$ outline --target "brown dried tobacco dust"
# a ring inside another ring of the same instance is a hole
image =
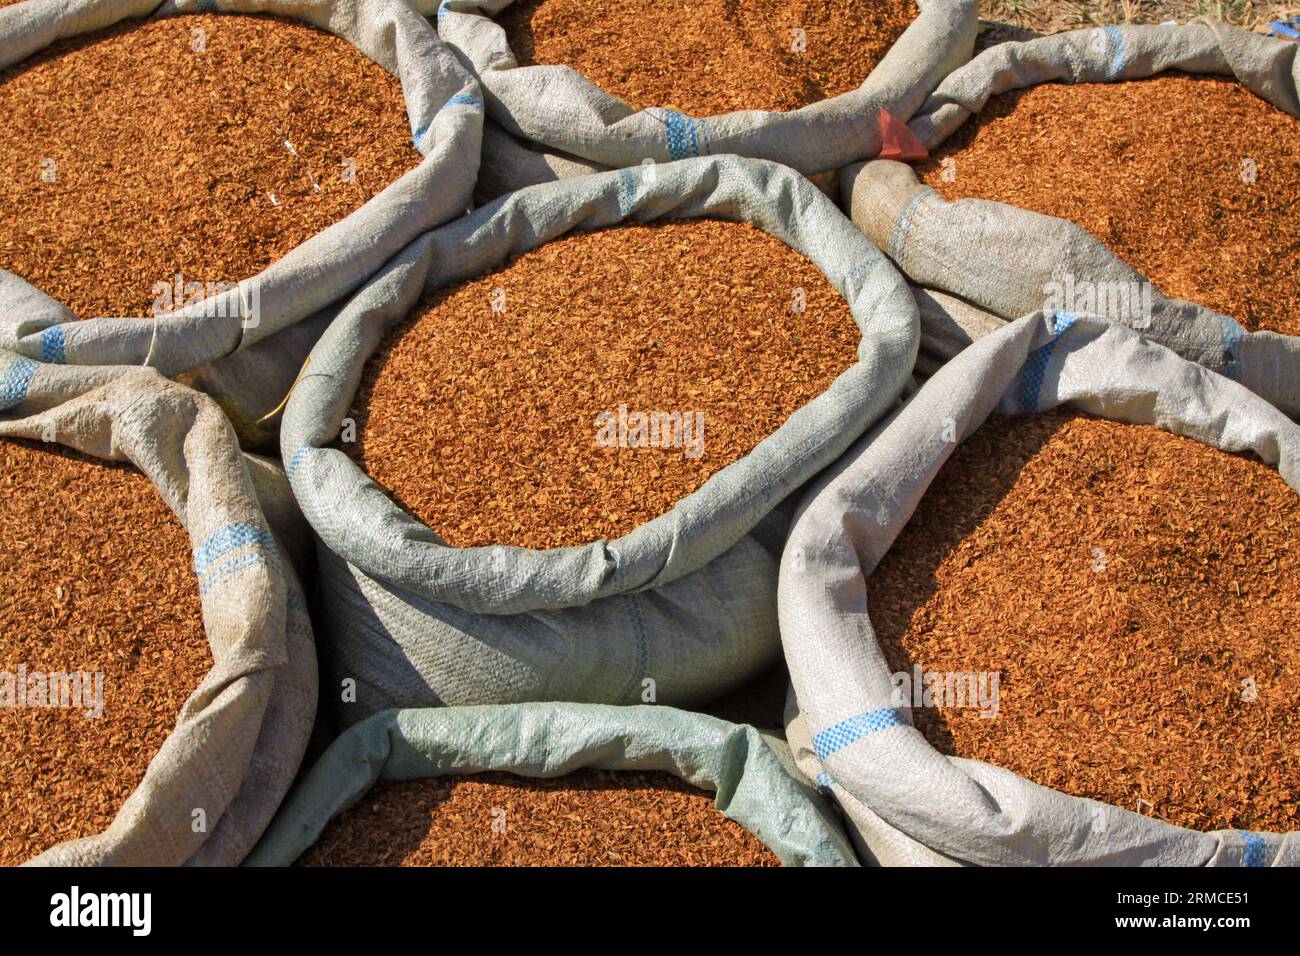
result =
[[[526,0],[506,8],[498,19],[520,64],[570,65],[608,92],[637,107],[672,107],[696,116],[744,109],[791,110],[858,88],[917,14],[913,0],[794,0],[780,4],[740,3],[724,0],[610,0],[595,17],[587,0]]]
[[[63,40],[0,73],[0,260],[0,264],[69,307],[80,319],[101,315],[149,315],[172,305],[160,293],[179,273],[187,283],[232,283],[250,277],[353,210],[417,164],[399,81],[345,41],[303,24],[266,17],[204,14],[149,21],[129,20],[97,33]]]
[[[1300,219],[1293,208],[1300,189],[1300,122],[1232,81],[1167,73],[1149,80],[1107,84],[1047,84],[995,97],[921,167],[925,181],[948,200],[974,198],[998,201],[1072,221],[1095,236],[1146,277],[1165,295],[1189,300],[1237,319],[1248,329],[1300,334],[1300,286],[1295,269],[1300,261]]]
[[[100,717],[86,717],[81,709],[5,706],[0,713],[0,865],[18,865],[58,842],[99,833],[110,824],[121,804],[140,783],[149,764],[175,724],[178,712],[212,666],[191,559],[190,538],[148,480],[128,465],[98,462],[57,446],[0,439],[0,580],[5,585],[0,598],[0,680],[24,667],[26,675],[79,671],[104,673],[104,707]],[[26,694],[10,704],[38,702]]]
[[[379,484],[453,546],[512,545],[541,549],[614,538],[666,512],[721,468],[742,457],[855,362],[860,335],[846,302],[812,263],[780,241],[747,224],[697,220],[572,233],[529,253],[482,278],[440,291],[388,334],[366,367],[354,410],[358,440],[343,446]],[[619,419],[654,412],[682,415],[680,431],[659,430],[660,447],[634,447],[607,444]],[[596,421],[603,413],[614,417],[602,435]]]
[[[867,582],[871,616],[891,665],[896,670],[1001,672],[998,715],[982,718],[977,709],[915,708],[916,724],[939,751],[1007,768],[1037,783],[1197,829],[1294,830],[1300,788],[1300,645],[1296,640],[1300,585],[1299,499],[1271,467],[1166,432],[1061,411],[1026,417],[994,417],[953,453],[894,546]]]
[[[618,772],[584,769],[557,779],[527,779],[500,773],[377,784],[360,802],[330,823],[314,846],[298,861],[301,866],[779,866],[779,860],[755,836],[714,808],[712,796],[666,773]]]

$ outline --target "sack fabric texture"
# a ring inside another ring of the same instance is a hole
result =
[[[346,724],[394,707],[560,700],[601,703],[636,703],[652,679],[659,704],[688,705],[702,702],[756,675],[778,652],[775,606],[776,561],[787,518],[779,505],[838,456],[894,403],[910,376],[919,338],[915,300],[882,254],[807,179],[777,164],[731,157],[708,157],[579,177],[520,190],[415,241],[348,302],[312,352],[309,367],[290,397],[281,431],[282,452],[295,495],[321,542],[321,623],[327,680],[356,680],[358,700],[340,711]],[[613,541],[541,551],[501,546],[453,548],[397,504],[335,444],[366,365],[385,331],[406,318],[422,292],[483,275],[507,260],[569,231],[670,218],[712,217],[750,222],[807,256],[845,298],[862,333],[858,361],[745,457],[721,470],[666,514]]]
[[[779,600],[782,639],[798,707],[788,712],[787,735],[803,772],[833,791],[876,861],[885,864],[1070,865],[1275,865],[1300,863],[1300,840],[1295,833],[1198,832],[1101,802],[1066,795],[984,762],[941,756],[912,725],[910,705],[896,698],[889,666],[874,636],[865,581],[891,546],[957,443],[972,434],[992,411],[1028,415],[1067,403],[1097,416],[1156,426],[1230,452],[1251,451],[1276,469],[1292,489],[1300,488],[1300,426],[1252,392],[1114,323],[1064,312],[1037,312],[982,338],[934,374],[921,389],[812,484],[797,511],[782,560]]]
[[[16,63],[60,39],[99,30],[131,17],[184,15],[188,13],[269,14],[296,19],[341,37],[400,80],[415,147],[424,160],[347,217],[314,236],[253,277],[227,277],[236,287],[153,318],[77,316],[0,269],[0,318],[22,319],[0,345],[34,360],[75,365],[150,365],[169,378],[192,372],[191,383],[212,391],[249,448],[274,443],[276,412],[326,320],[297,326],[349,293],[419,234],[464,213],[470,204],[480,153],[484,101],[477,81],[438,38],[428,21],[401,0],[167,0],[161,5],[155,0],[31,0],[0,8],[0,68]]]
[[[248,861],[248,865],[289,866],[316,842],[327,822],[359,801],[378,780],[412,780],[499,770],[527,777],[557,777],[585,768],[668,772],[697,787],[716,792],[716,807],[762,840],[785,865],[857,866],[857,860],[834,807],[797,774],[784,740],[749,727],[662,706],[621,707],[585,704],[522,704],[386,711],[345,731],[305,776]]]
[[[1293,417],[1300,415],[1300,338],[1268,331],[1248,332],[1233,318],[1151,289],[1150,308],[1138,308],[1118,292],[1150,285],[1145,278],[1077,224],[1000,203],[970,199],[950,203],[919,182],[908,166],[884,160],[850,166],[841,172],[842,203],[854,220],[917,285],[951,295],[1006,321],[1048,307],[1050,287],[1106,289],[1105,301],[1087,311],[1132,326],[1180,355],[1239,381]],[[1229,77],[1288,114],[1300,117],[1300,46],[1215,22],[1198,22],[1181,26],[1101,27],[994,46],[947,76],[908,125],[929,148],[938,144],[996,95],[1044,82],[1089,83],[1142,79],[1170,69]],[[987,327],[988,322],[958,305],[948,318]],[[923,332],[930,326],[922,304]],[[929,306],[953,304],[940,299]]]
[[[148,477],[189,534],[213,666],[182,707],[174,728],[139,784],[104,832],[51,847],[30,862],[43,865],[237,865],[253,847],[286,794],[302,760],[315,716],[318,679],[314,640],[305,598],[289,556],[303,552],[305,530],[282,471],[271,460],[244,456],[228,421],[209,397],[162,378],[155,370],[129,367],[68,367],[41,363],[0,350],[0,436],[50,440],[100,459],[131,462]],[[206,827],[195,828],[195,810],[203,810]]]
[[[502,28],[490,18],[508,5],[508,0],[413,0],[417,9],[436,16],[438,34],[467,58],[483,84],[489,116],[510,133],[571,156],[614,168],[707,155],[732,154],[776,161],[809,175],[878,154],[882,145],[878,114],[883,108],[901,122],[908,120],[945,75],[970,59],[978,26],[978,4],[973,0],[918,0],[919,15],[857,89],[791,112],[747,110],[697,118],[660,106],[637,110],[597,86],[571,67],[559,65],[519,66]],[[499,165],[494,155],[485,151],[485,168]]]

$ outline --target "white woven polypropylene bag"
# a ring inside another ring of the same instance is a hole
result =
[[[916,302],[883,255],[806,178],[775,164],[732,157],[710,157],[575,178],[520,190],[416,241],[349,302],[319,342],[287,408],[280,440],[294,492],[321,541],[323,651],[331,678],[357,680],[361,700],[346,711],[349,721],[389,707],[552,700],[624,703],[641,699],[643,679],[655,681],[659,703],[698,703],[757,673],[776,654],[774,556],[785,527],[777,505],[838,456],[894,402],[911,373],[918,338]],[[806,255],[847,300],[862,334],[858,362],[743,458],[721,470],[667,513],[615,540],[543,551],[511,547],[453,548],[398,506],[335,443],[366,364],[386,329],[406,318],[421,292],[482,275],[508,259],[573,229],[594,229],[623,222],[710,216],[750,222]]]
[[[511,0],[414,0],[418,10],[436,15],[438,34],[468,58],[484,85],[490,116],[507,131],[548,147],[613,168],[706,155],[732,154],[776,161],[808,174],[836,169],[850,162],[876,155],[882,146],[878,114],[883,108],[900,121],[908,120],[944,76],[971,57],[978,25],[978,4],[972,0],[918,0],[919,15],[857,89],[790,112],[746,110],[699,118],[656,106],[639,111],[599,88],[569,66],[518,66],[503,29],[490,18],[508,5]]]
[[[317,681],[314,641],[306,603],[293,566],[282,551],[296,552],[300,521],[281,470],[268,460],[244,458],[228,420],[211,400],[148,369],[50,366],[0,350],[0,435],[54,441],[95,457],[130,462],[146,475],[189,533],[213,666],[182,707],[175,726],[139,784],[104,832],[50,847],[31,862],[50,865],[235,865],[252,849],[283,799],[303,757],[315,714]]]
[[[350,215],[312,237],[255,276],[219,277],[238,286],[154,318],[79,316],[0,269],[0,346],[39,361],[82,365],[141,364],[156,367],[168,378],[195,371],[194,384],[211,389],[249,443],[258,444],[274,433],[258,422],[284,399],[323,322],[308,330],[292,328],[348,293],[420,233],[462,214],[469,204],[478,167],[483,116],[482,94],[475,78],[439,40],[428,22],[401,0],[168,0],[160,5],[156,0],[30,0],[0,9],[0,68],[11,65],[63,38],[102,29],[128,17],[183,15],[187,13],[265,13],[297,19],[348,40],[363,54],[400,79],[415,147],[425,159]]]
[[[841,172],[842,203],[854,220],[915,284],[956,296],[1007,321],[1048,306],[1049,289],[1069,287],[1121,290],[1149,287],[1148,280],[1076,224],[1000,203],[971,199],[948,203],[902,164],[880,161],[850,166]],[[1099,27],[991,47],[947,76],[908,125],[928,148],[939,144],[996,95],[1046,82],[1085,83],[1137,80],[1170,70],[1230,77],[1277,108],[1300,118],[1300,46],[1212,21],[1176,26]],[[1167,298],[1151,288],[1151,307],[1140,314],[1122,303],[1110,314],[1097,305],[1096,313],[1137,326],[1146,337],[1243,384],[1293,417],[1300,415],[1300,338],[1267,331],[1248,333],[1236,319],[1183,300]],[[979,313],[940,299],[941,311],[959,320]],[[922,308],[923,330],[935,328]],[[982,319],[971,328],[989,327]]]
[[[1064,313],[1031,314],[977,341],[938,373],[813,484],[798,509],[782,560],[779,597],[781,634],[800,713],[786,728],[803,770],[833,790],[880,863],[1054,864],[1271,865],[1300,863],[1300,841],[1294,833],[1197,832],[1111,805],[1060,793],[983,762],[943,756],[911,725],[910,706],[897,707],[890,669],[874,636],[865,581],[894,542],[955,446],[979,428],[991,411],[1030,414],[1065,403],[1111,419],[1154,425],[1228,451],[1251,451],[1278,470],[1291,489],[1300,488],[1300,427],[1249,390],[1117,325]]]

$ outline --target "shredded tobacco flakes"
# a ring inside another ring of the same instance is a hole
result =
[[[0,607],[0,682],[23,669],[30,686],[34,674],[103,672],[103,712],[99,717],[85,717],[85,708],[28,707],[45,699],[35,693],[43,678],[0,712],[0,865],[19,865],[56,843],[101,832],[141,781],[148,766],[174,726],[182,706],[212,666],[187,533],[148,480],[131,466],[97,461],[58,446],[4,439],[0,441],[0,580],[5,585]]]
[[[779,866],[776,856],[745,828],[723,816],[714,806],[712,796],[666,773],[618,772],[585,769],[556,779],[525,779],[501,772],[377,784],[359,803],[332,821],[298,866]]]
[[[348,215],[421,160],[412,145],[400,82],[344,40],[303,24],[269,17],[203,14],[149,21],[129,20],[93,34],[63,40],[0,73],[0,264],[86,318],[102,315],[146,316],[185,303],[163,297],[179,273],[187,283],[233,283],[251,277],[315,234]]]
[[[1229,454],[1149,426],[1133,426],[1062,411],[1026,417],[993,417],[956,451],[941,471],[896,543],[867,581],[871,618],[894,671],[1000,672],[998,714],[986,719],[977,707],[914,708],[915,725],[944,754],[985,761],[1057,790],[1110,803],[1195,829],[1295,830],[1300,783],[1300,645],[1296,640],[1300,562],[1297,534],[1298,498],[1275,471],[1256,460]]]
[[[1294,206],[1300,187],[1300,122],[1232,81],[1166,73],[1153,79],[1107,84],[1046,84],[994,97],[919,169],[925,181],[948,200],[974,198],[997,201],[1071,221],[1087,230],[1145,276],[1165,295],[1188,300],[1235,318],[1248,329],[1300,334],[1300,221]],[[955,162],[955,181],[945,183],[944,159]]]
[[[637,107],[672,107],[696,116],[744,109],[791,110],[858,88],[917,14],[912,0],[795,0],[777,5],[726,0],[609,0],[595,17],[587,0],[527,0],[508,7],[497,17],[520,64],[570,65],[605,90]]]
[[[744,456],[856,361],[861,335],[843,298],[813,264],[779,240],[743,223],[697,220],[572,233],[525,254],[493,273],[426,298],[407,321],[390,331],[366,367],[354,410],[357,439],[342,446],[393,497],[453,546],[510,545],[542,549],[614,538],[670,510],[724,466]],[[651,414],[679,415],[680,425],[661,417],[656,432],[648,426]],[[647,415],[639,431],[634,414]]]

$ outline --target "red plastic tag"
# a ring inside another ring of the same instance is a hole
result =
[[[928,158],[928,150],[906,124],[900,122],[882,107],[879,114],[879,124],[882,146],[877,158],[902,161],[912,161]]]

